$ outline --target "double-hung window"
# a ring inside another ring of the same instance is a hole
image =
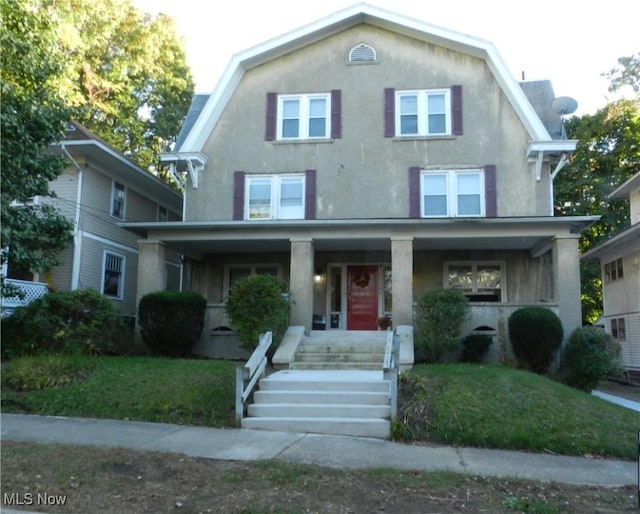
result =
[[[278,96],[278,131],[277,138],[281,140],[312,139],[329,139],[331,131],[331,94],[314,94],[282,95]]]
[[[123,220],[125,217],[125,211],[126,189],[124,185],[120,183],[114,181],[112,184],[111,207],[111,215],[116,218]]]
[[[245,207],[246,205],[245,219],[254,220],[267,219],[305,219],[305,175],[283,175],[261,176],[247,176]]]
[[[626,333],[625,318],[611,318],[611,333],[614,338],[618,340],[626,340]]]
[[[103,258],[103,274],[102,293],[107,296],[119,299],[122,299],[123,295],[123,285],[125,265],[125,256],[105,251]]]
[[[446,262],[444,272],[444,288],[453,288],[461,290],[470,301],[497,302],[504,301],[504,284],[505,280],[504,263],[500,262]]]
[[[623,279],[624,277],[623,258],[619,258],[610,262],[606,263],[604,267],[605,283],[607,283]]]
[[[396,117],[395,124],[397,137],[408,136],[450,135],[452,131],[451,108],[451,89],[432,90],[396,91]]]
[[[485,215],[484,178],[484,170],[438,170],[436,171],[423,171],[421,178],[421,209],[422,217],[480,217]]]

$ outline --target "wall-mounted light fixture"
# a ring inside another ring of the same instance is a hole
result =
[[[314,278],[314,282],[316,283],[320,283],[322,280],[322,275],[320,269],[316,269],[315,271]]]

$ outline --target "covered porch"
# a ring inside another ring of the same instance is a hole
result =
[[[414,302],[427,290],[446,287],[467,287],[463,282],[468,280],[473,313],[468,331],[483,325],[498,331],[506,313],[521,305],[544,304],[557,310],[567,335],[581,324],[578,240],[581,230],[593,220],[589,217],[543,218],[442,219],[394,219],[306,220],[134,223],[123,224],[143,237],[139,241],[138,300],[145,294],[165,288],[166,275],[164,254],[169,248],[183,255],[183,288],[200,292],[208,299],[206,327],[203,337],[208,338],[213,330],[229,327],[224,310],[226,295],[234,280],[253,273],[273,273],[288,282],[291,298],[291,325],[302,326],[307,334],[311,330],[378,330],[380,318],[389,318],[393,327],[413,325]],[[476,277],[483,273],[492,275],[492,284],[483,288]]]

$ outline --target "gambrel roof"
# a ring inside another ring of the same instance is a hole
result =
[[[577,141],[553,139],[523,91],[520,85],[511,74],[492,42],[437,26],[364,3],[359,3],[345,9],[238,53],[232,57],[213,92],[201,109],[199,115],[174,152],[161,155],[161,159],[166,162],[186,161],[190,166],[203,167],[207,159],[201,152],[206,141],[216,125],[225,107],[246,71],[352,27],[364,23],[475,57],[484,60],[528,132],[531,139],[527,154],[536,154],[541,161],[543,154],[558,154],[574,151]]]

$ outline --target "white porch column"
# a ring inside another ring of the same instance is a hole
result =
[[[413,325],[413,238],[409,237],[391,237],[391,244],[392,272],[392,315],[394,328],[403,325]]]
[[[289,285],[291,297],[290,325],[295,326],[296,325],[305,327],[305,332],[309,331],[311,326],[313,313],[313,289],[314,257],[314,244],[312,238],[291,240],[290,267],[290,281]]]
[[[167,281],[165,247],[163,241],[153,240],[138,240],[138,247],[139,250],[138,257],[137,291],[136,296],[136,309],[139,304],[141,298],[148,293],[152,292],[165,290]]]
[[[579,260],[579,235],[568,235],[555,238],[552,243],[553,269],[553,278],[555,299],[558,304],[559,314],[564,330],[564,341],[566,342],[574,330],[582,325],[581,302],[581,290]]]

